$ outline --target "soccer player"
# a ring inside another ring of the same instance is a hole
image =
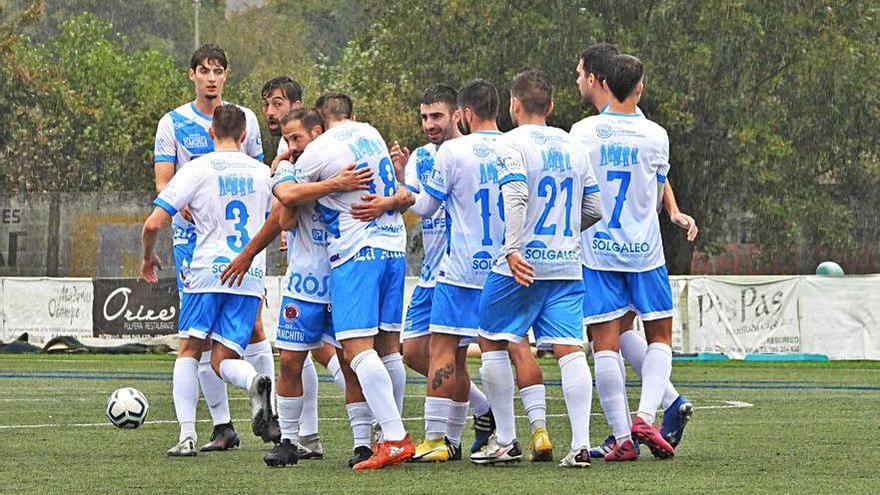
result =
[[[497,144],[498,172],[504,211],[504,243],[485,282],[480,302],[479,339],[482,355],[481,376],[496,419],[496,433],[485,448],[471,456],[472,462],[482,464],[519,461],[522,455],[516,436],[513,406],[514,385],[507,348],[509,342],[520,342],[533,329],[538,344],[551,344],[560,367],[563,392],[572,432],[570,451],[560,462],[561,467],[586,467],[590,465],[589,446],[589,417],[592,392],[590,372],[583,349],[582,317],[584,292],[580,260],[580,231],[602,218],[597,184],[588,158],[578,143],[562,130],[546,126],[546,118],[553,108],[553,87],[541,71],[527,70],[517,75],[512,81],[510,112],[516,128],[503,136]]]
[[[215,44],[205,44],[191,56],[189,76],[195,87],[196,99],[164,115],[158,125],[155,143],[155,179],[157,193],[161,193],[173,176],[191,161],[214,150],[214,143],[209,133],[213,112],[222,102],[222,92],[228,73],[228,64],[225,52]],[[201,355],[197,373],[191,379],[199,381],[214,424],[211,441],[202,447],[201,451],[225,450],[239,445],[240,441],[231,420],[225,383],[211,369],[211,350],[209,346]],[[174,215],[173,224],[174,254],[181,310],[180,314],[186,313],[188,298],[185,289],[186,279],[196,242],[196,233],[187,208]],[[258,315],[251,342],[245,351],[245,358],[263,373],[274,378],[274,361],[270,344],[264,335],[261,319]],[[259,127],[255,114],[251,110],[243,108],[247,122],[246,137],[241,150],[258,161],[264,159]],[[180,321],[180,330],[186,332],[185,321]],[[191,432],[181,430],[181,440]]]
[[[140,273],[149,284],[158,282],[156,271],[162,264],[154,250],[158,232],[169,224],[179,211],[188,208],[195,227],[196,245],[186,273],[187,302],[181,315],[181,340],[173,376],[173,397],[182,437],[167,453],[172,456],[196,456],[195,412],[198,395],[195,377],[204,346],[209,338],[214,341],[211,347],[211,366],[214,373],[225,381],[250,392],[252,407],[252,425],[255,435],[264,436],[271,416],[272,379],[241,358],[251,338],[264,291],[265,255],[259,256],[238,287],[226,287],[219,281],[219,273],[230,260],[262,226],[272,202],[269,168],[239,150],[246,137],[247,114],[237,106],[224,104],[214,108],[210,132],[214,151],[195,159],[177,172],[154,202],[156,208],[144,224],[143,233],[144,257]]]
[[[617,47],[608,43],[599,43],[588,48],[581,53],[576,71],[578,75],[577,81],[578,89],[585,104],[591,105],[600,113],[609,105],[612,95],[604,83],[610,70],[611,59],[620,53]],[[680,395],[671,382],[667,384],[661,406],[664,411],[661,433],[673,447],[677,447],[681,439],[685,427],[693,412],[693,406],[684,396]],[[622,357],[627,360],[640,377],[642,366],[648,344],[639,333],[632,331],[635,313],[629,311],[621,322],[620,348]],[[673,223],[686,230],[687,239],[692,242],[698,233],[698,229],[694,219],[679,210],[670,182],[664,184],[663,201],[666,210]],[[602,444],[591,450],[592,457],[602,457],[614,449],[615,439],[613,433]],[[589,135],[583,131],[580,122],[572,125],[571,134],[581,140],[590,139]],[[625,366],[621,360],[620,364],[625,383]],[[627,410],[627,417],[631,417],[626,400]]]
[[[308,145],[297,161],[295,180],[279,183],[274,190],[276,197],[287,207],[301,206],[317,201],[317,213],[328,234],[327,249],[331,270],[331,299],[333,328],[343,350],[347,409],[359,408],[376,419],[382,430],[383,440],[369,458],[356,463],[354,469],[377,469],[398,464],[412,458],[414,446],[402,423],[389,372],[374,347],[374,339],[383,332],[388,335],[378,338],[398,345],[402,320],[406,237],[400,212],[412,204],[412,196],[403,185],[403,177],[396,177],[384,139],[371,125],[352,121],[353,106],[350,97],[340,93],[328,93],[319,98],[316,105],[325,121],[326,131]],[[353,162],[358,164],[356,168],[369,168],[375,177],[366,196],[356,192],[332,192],[321,184],[325,179],[335,176]]]
[[[424,257],[421,266],[419,279],[406,314],[404,330],[402,334],[404,362],[413,370],[424,376],[428,376],[431,337],[429,327],[434,289],[441,259],[447,248],[447,215],[443,202],[438,200],[436,211],[422,215],[421,230]],[[406,185],[414,193],[420,193],[434,171],[436,154],[443,143],[461,137],[459,128],[460,116],[458,109],[457,92],[449,86],[438,84],[426,89],[419,106],[421,124],[429,143],[414,150],[406,164]],[[475,438],[472,450],[476,450],[484,445],[494,430],[494,425],[487,399],[480,389],[468,381],[467,401],[457,402],[452,405],[453,413],[449,419],[455,426],[447,437],[454,452],[447,453],[442,434],[433,444],[437,455],[460,459],[461,428],[466,424],[468,405],[473,410]],[[416,460],[436,461],[433,456],[417,455]],[[399,148],[392,149],[392,159]],[[497,94],[495,108],[497,114]]]
[[[668,384],[671,372],[671,330],[673,307],[671,289],[665,265],[657,213],[661,205],[663,188],[669,168],[669,143],[666,131],[636,111],[644,87],[642,62],[630,55],[614,55],[605,82],[613,97],[604,112],[580,122],[576,131],[595,165],[606,217],[583,234],[584,267],[583,271],[584,283],[589,293],[584,305],[584,321],[589,325],[593,339],[596,385],[600,400],[616,440],[614,449],[604,457],[606,461],[636,460],[637,455],[633,439],[648,446],[656,457],[667,458],[674,455],[674,449],[653,425],[656,413]],[[641,367],[642,387],[638,411],[630,426],[625,397],[625,388],[619,360],[621,323],[626,314],[633,309],[642,319],[649,344]]]

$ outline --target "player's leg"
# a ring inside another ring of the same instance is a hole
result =
[[[198,399],[198,365],[202,352],[203,340],[194,336],[189,336],[187,332],[181,330],[178,352],[173,371],[172,386],[173,398],[176,416],[180,427],[179,442],[167,452],[169,456],[196,456],[195,444],[197,439],[195,426],[196,422],[196,410]]]
[[[533,462],[547,462],[553,460],[553,448],[546,425],[546,392],[542,373],[535,357],[532,353],[532,347],[526,337],[520,342],[510,344],[508,348],[516,374],[516,379],[525,412],[529,420],[530,427],[529,460]]]
[[[456,376],[456,383],[452,398],[452,402],[446,435],[449,452],[449,460],[461,460],[462,452],[462,438],[471,402],[471,388],[475,385],[471,382],[467,362],[467,353],[468,345],[474,339],[461,339],[455,356]],[[483,396],[485,402],[486,414],[490,411],[487,399]]]
[[[301,415],[299,419],[299,427],[300,459],[323,459],[323,450],[318,429],[318,400],[319,382],[316,367],[311,357],[307,355],[304,360],[302,367],[301,376],[303,387],[303,405]]]
[[[374,345],[391,379],[394,398],[400,415],[402,414],[404,397],[406,385],[406,371],[401,354],[401,333],[403,329],[403,307],[404,299],[406,266],[405,253],[398,253],[378,250],[380,262],[384,262],[384,270],[379,285],[379,332],[375,339]]]
[[[400,351],[400,332],[391,332],[380,330],[374,339],[374,346],[382,361],[391,379],[393,395],[399,412],[402,414],[404,397],[406,385],[406,371]]]
[[[417,286],[414,290],[407,311],[402,336],[403,359],[406,366],[423,376],[428,376],[430,337],[429,328],[434,288]]]
[[[294,351],[282,346],[279,339],[280,357],[280,376],[276,385],[279,423],[281,431],[281,441],[269,452],[264,457],[264,461],[268,466],[279,467],[297,463],[299,459],[297,444],[299,443],[300,419],[303,413],[304,401],[304,393],[303,372],[304,364],[308,357],[308,351]]]
[[[349,467],[353,467],[359,463],[368,460],[373,454],[371,443],[371,434],[373,417],[362,391],[357,376],[345,360],[342,347],[338,351],[340,365],[346,387],[345,391],[346,412],[348,416],[353,438],[353,454],[348,463]]]
[[[243,358],[249,362],[256,369],[258,373],[269,376],[272,381],[272,390],[273,406],[269,424],[263,441],[278,443],[281,437],[281,433],[278,424],[276,409],[274,403],[276,395],[275,388],[275,378],[276,374],[274,356],[271,345],[265,334],[262,319],[262,303],[257,314],[251,338],[244,352]]]
[[[242,358],[245,348],[251,337],[254,323],[262,300],[255,296],[217,293],[211,294],[218,317],[210,336],[213,341],[211,365],[215,372],[228,383],[247,391],[250,395],[252,409],[251,413],[252,427],[254,434],[261,437],[265,435],[271,415],[271,380],[267,375],[259,373],[252,364]]]
[[[337,354],[337,348],[328,343],[324,343],[322,347],[311,351],[312,358],[318,362],[327,369],[337,387],[344,393],[345,391],[345,379],[341,367],[339,358]]]
[[[628,275],[628,284],[632,300],[644,324],[648,346],[642,366],[642,389],[637,416],[633,421],[632,432],[635,439],[649,446],[655,457],[666,458],[674,455],[674,449],[661,435],[654,425],[655,415],[660,405],[671,375],[672,365],[672,315],[673,309],[671,288],[665,265],[655,270]]]

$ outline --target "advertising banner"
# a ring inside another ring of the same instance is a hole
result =
[[[4,340],[11,340],[26,331],[34,338],[44,340],[59,336],[88,337],[92,335],[92,316],[93,294],[91,279],[35,278],[2,278],[3,290]]]
[[[175,279],[162,279],[156,284],[148,284],[142,280],[131,278],[94,278],[94,304],[92,308],[94,319],[94,336],[124,338],[149,337],[160,335],[175,334],[178,330],[179,303]]]

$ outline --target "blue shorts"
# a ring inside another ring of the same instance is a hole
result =
[[[276,344],[279,349],[291,351],[306,351],[321,348],[324,341],[339,348],[333,329],[330,308],[328,304],[303,301],[285,296],[281,301]]]
[[[542,346],[547,344],[580,346],[585,342],[582,317],[584,292],[583,283],[579,280],[537,280],[527,288],[520,285],[511,277],[492,272],[487,277],[480,302],[479,336],[491,340],[505,340],[518,343],[526,336],[530,327],[534,333],[537,345]]]
[[[379,330],[390,332],[401,332],[402,326],[403,300],[406,268],[405,253],[386,251],[381,249],[367,247],[360,250],[357,255],[331,271],[331,292],[332,318],[337,340],[343,340],[376,335]]]
[[[444,283],[437,283],[434,292],[434,303],[432,308],[430,329],[431,333],[437,333],[455,335],[462,337],[460,344],[467,344],[475,340],[479,332],[480,302],[482,290],[478,289],[461,287]]]
[[[406,314],[404,329],[401,336],[402,340],[413,338],[421,337],[429,335],[429,328],[434,288],[426,287],[416,286],[413,292]]]
[[[588,324],[602,323],[616,319],[633,310],[644,321],[649,321],[673,317],[673,306],[672,293],[667,270],[665,265],[646,272],[629,272],[599,271],[583,267],[583,279],[586,293],[583,310],[584,322]]]
[[[188,244],[178,244],[173,246],[173,251],[179,300],[180,304],[178,322],[178,329],[184,331],[188,328],[188,324],[184,319],[184,314],[191,313],[184,310],[187,305],[190,294],[184,292],[185,284],[185,273],[188,273],[190,263],[192,262],[195,246],[195,241],[193,238]]]
[[[188,293],[188,303],[181,314],[181,320],[187,322],[187,327],[180,330],[180,337],[185,338],[192,337],[202,339],[209,337],[236,352],[241,356],[248,344],[252,335],[253,329],[262,301],[258,296],[236,294],[207,292],[208,293]]]

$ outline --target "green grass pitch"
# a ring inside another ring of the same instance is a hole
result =
[[[351,493],[400,494],[663,493],[880,493],[880,362],[793,363],[674,363],[673,382],[697,407],[675,459],[656,462],[646,449],[637,463],[607,465],[597,460],[589,470],[566,470],[549,463],[495,467],[475,466],[466,461],[434,465],[408,465],[376,472],[353,472],[346,465],[352,442],[340,393],[323,373],[319,397],[321,435],[326,451],[326,459],[281,469],[266,468],[261,458],[268,447],[250,434],[245,393],[230,388],[232,414],[242,438],[242,448],[230,452],[203,454],[187,459],[167,459],[165,452],[177,439],[170,380],[174,356],[39,356],[1,355],[0,368],[0,493],[65,493],[208,493]],[[147,424],[136,430],[121,430],[110,426],[103,413],[108,393],[121,386],[132,386],[146,394],[151,406]],[[556,363],[542,359],[547,387],[549,429],[558,461],[568,448],[569,433]],[[419,377],[410,372],[404,415],[408,429],[417,441],[423,432],[422,413],[424,388]],[[591,439],[597,444],[609,433],[594,393]],[[630,369],[628,391],[633,409],[638,403],[638,385]],[[528,444],[528,421],[517,419],[521,443]],[[210,423],[197,424],[201,444],[210,437]],[[209,417],[202,402],[197,413],[201,421]],[[463,441],[473,440],[470,421]],[[472,362],[472,374],[477,372],[478,362]]]

